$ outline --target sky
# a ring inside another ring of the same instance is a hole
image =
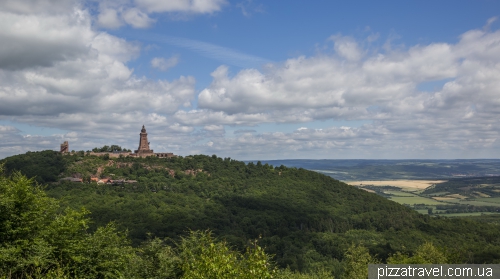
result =
[[[151,148],[156,152],[172,152],[177,155],[204,154],[243,160],[298,159],[445,159],[500,158],[500,1],[492,0],[351,1],[203,0],[1,0],[0,5],[0,158],[40,150],[58,150],[61,143],[68,140],[71,150],[85,150],[115,144],[132,150],[137,149],[142,125],[146,127]]]

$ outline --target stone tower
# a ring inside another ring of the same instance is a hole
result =
[[[64,143],[60,145],[60,152],[63,153],[68,153],[69,151],[69,145],[68,141],[64,141]]]
[[[150,149],[149,144],[147,137],[147,133],[144,125],[143,124],[140,135],[140,140],[138,150],[134,150],[136,151],[134,152],[140,156],[146,156],[153,155],[153,150]]]

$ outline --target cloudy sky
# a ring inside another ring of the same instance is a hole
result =
[[[302,158],[319,159],[500,158],[500,20],[500,2],[491,0],[353,1],[195,0],[1,0],[0,5],[0,158],[31,151],[51,149],[58,150],[59,144],[67,140],[73,150],[88,150],[98,146],[117,144],[130,149],[137,149],[141,125],[147,126],[151,148],[158,152],[172,152],[180,155],[205,154],[244,160]]]

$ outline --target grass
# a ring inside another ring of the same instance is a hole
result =
[[[434,193],[428,194],[430,196],[443,196],[447,194],[449,194],[449,192],[438,192]]]
[[[435,205],[444,204],[441,202],[437,201],[433,199],[417,196],[415,195],[411,197],[409,197],[403,196],[405,197],[394,196],[390,197],[390,200],[392,200],[401,204],[411,204],[409,205],[418,204]]]
[[[392,196],[407,197],[411,197],[415,196],[414,194],[406,192],[394,190],[387,190],[389,191],[384,191],[384,193],[394,195]]]
[[[417,209],[416,211],[420,213],[421,214],[427,215],[428,213],[428,209]]]
[[[500,205],[500,197],[493,197],[491,198],[477,198],[474,200],[478,201],[491,203],[495,203],[499,205]]]

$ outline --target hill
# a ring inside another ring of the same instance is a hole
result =
[[[127,230],[134,245],[138,245],[150,236],[170,239],[173,243],[189,230],[212,230],[214,234],[228,241],[235,249],[243,250],[251,240],[257,239],[269,254],[275,255],[275,260],[280,267],[289,267],[293,270],[306,271],[322,267],[333,269],[341,265],[346,250],[354,243],[367,247],[370,253],[385,262],[390,255],[398,252],[411,255],[417,252],[417,248],[427,242],[431,242],[449,256],[449,261],[473,263],[500,263],[500,233],[498,226],[461,219],[434,218],[419,214],[411,209],[374,194],[356,188],[324,175],[303,169],[257,163],[245,163],[227,158],[199,155],[166,159],[153,158],[124,158],[108,159],[80,154],[62,156],[55,152],[44,151],[11,157],[4,160],[7,173],[17,169],[43,179],[48,183],[45,190],[48,195],[58,199],[62,205],[77,209],[83,206],[90,211],[94,229],[114,220],[119,230]],[[93,176],[110,177],[116,184],[78,183],[56,180],[53,175],[58,172],[57,177],[78,176],[85,180]],[[49,161],[58,162],[59,167],[55,168],[47,165]],[[137,180],[132,184],[121,184],[120,180]],[[25,165],[12,162],[32,162]]]

